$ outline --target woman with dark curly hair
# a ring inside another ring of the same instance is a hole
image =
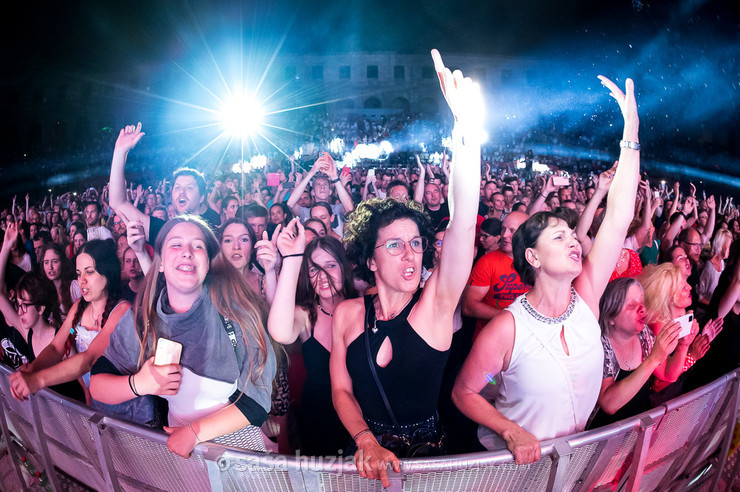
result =
[[[626,79],[626,95],[613,83],[600,75],[601,82],[609,89],[621,108],[624,124],[619,163],[605,175],[605,179],[613,180],[608,197],[605,217],[588,255],[584,260],[576,232],[576,219],[569,209],[535,213],[517,229],[513,237],[514,268],[524,283],[533,286],[530,292],[519,297],[481,331],[458,377],[452,394],[453,400],[464,414],[480,424],[479,439],[489,449],[509,448],[518,464],[532,463],[540,458],[540,441],[583,431],[597,401],[602,383],[603,352],[598,321],[599,301],[617,261],[634,213],[634,206],[639,179],[638,115],[632,79]],[[493,404],[485,400],[479,393],[493,378],[502,384]]]
[[[387,463],[399,472],[401,464],[393,450],[408,457],[410,448],[419,444],[438,453],[442,448],[437,406],[443,374],[453,336],[453,316],[472,264],[480,177],[480,127],[482,116],[482,101],[479,88],[457,70],[453,77],[435,50],[433,56],[444,94],[456,119],[450,193],[451,218],[437,266],[423,289],[419,289],[423,265],[432,266],[434,248],[429,248],[435,236],[429,218],[418,207],[393,200],[372,200],[358,205],[345,226],[344,240],[349,258],[356,266],[356,275],[376,287],[378,295],[342,301],[333,312],[333,335],[330,365],[333,402],[339,416],[357,448],[356,465],[362,477],[380,479],[388,488]]]

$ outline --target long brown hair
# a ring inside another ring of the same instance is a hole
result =
[[[313,263],[312,255],[318,248],[327,252],[335,259],[341,270],[341,284],[337,290],[332,281],[330,283],[333,295],[348,299],[354,298],[358,295],[353,281],[352,266],[348,259],[343,246],[340,241],[332,237],[327,236],[314,238],[306,247],[301,265],[296,294],[296,304],[307,311],[311,328],[315,325],[317,318],[317,295],[309,273],[309,267],[313,266],[318,269],[317,275],[322,272],[330,279],[329,273],[319,266]]]
[[[242,331],[246,343],[248,344],[247,332],[258,342],[262,361],[254,373],[250,362],[249,378],[260,376],[267,362],[268,346],[269,342],[266,334],[264,321],[268,312],[266,302],[245,283],[242,276],[221,254],[218,241],[209,227],[200,217],[192,215],[179,215],[165,223],[157,236],[154,247],[155,253],[153,261],[145,278],[144,287],[137,297],[134,311],[137,331],[140,338],[140,352],[138,362],[138,367],[142,366],[145,360],[152,356],[155,346],[158,317],[156,310],[156,305],[162,290],[166,284],[165,276],[160,270],[164,242],[172,228],[181,223],[191,223],[199,227],[203,234],[210,265],[204,284],[209,286],[209,298],[219,313],[237,323]]]

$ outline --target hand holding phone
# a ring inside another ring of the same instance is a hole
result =
[[[178,343],[165,338],[158,339],[155,354],[154,365],[161,366],[159,365],[179,364],[182,350],[182,345]]]
[[[552,177],[554,186],[567,186],[571,183],[568,177],[560,176],[554,176]]]
[[[681,324],[681,329],[678,336],[679,339],[684,337],[690,334],[693,325],[694,317],[693,313],[689,313],[685,315],[673,320]]]

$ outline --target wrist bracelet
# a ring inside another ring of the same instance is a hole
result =
[[[692,356],[687,354],[685,360],[684,366],[683,368],[683,372],[687,371],[690,368],[696,363],[696,359]]]
[[[132,392],[136,397],[140,397],[141,395],[137,392],[133,379],[134,374],[130,374],[132,375],[129,375],[128,380],[129,385]]]
[[[305,254],[303,253],[297,253],[293,254],[285,255],[281,256],[284,258],[297,257],[301,257]]]
[[[637,142],[622,140],[619,141],[620,148],[627,148],[632,149],[638,151],[640,151],[641,147],[639,143]]]
[[[196,438],[196,444],[200,442],[202,442],[201,441],[194,429],[192,428],[192,424],[190,423],[188,423],[188,426],[195,436]]]
[[[363,435],[368,433],[372,433],[372,432],[369,428],[365,428],[357,433],[353,436],[353,440],[356,444],[358,438]]]
[[[332,180],[331,179],[331,183],[335,184],[339,182],[340,180],[340,178],[338,177],[336,178]]]

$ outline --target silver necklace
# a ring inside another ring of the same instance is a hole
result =
[[[569,304],[567,308],[563,314],[557,317],[548,317],[538,312],[529,302],[525,294],[522,298],[522,304],[526,311],[537,320],[546,324],[554,324],[561,323],[568,319],[573,312],[575,307],[576,297],[576,292],[572,285],[571,288],[571,296]]]

